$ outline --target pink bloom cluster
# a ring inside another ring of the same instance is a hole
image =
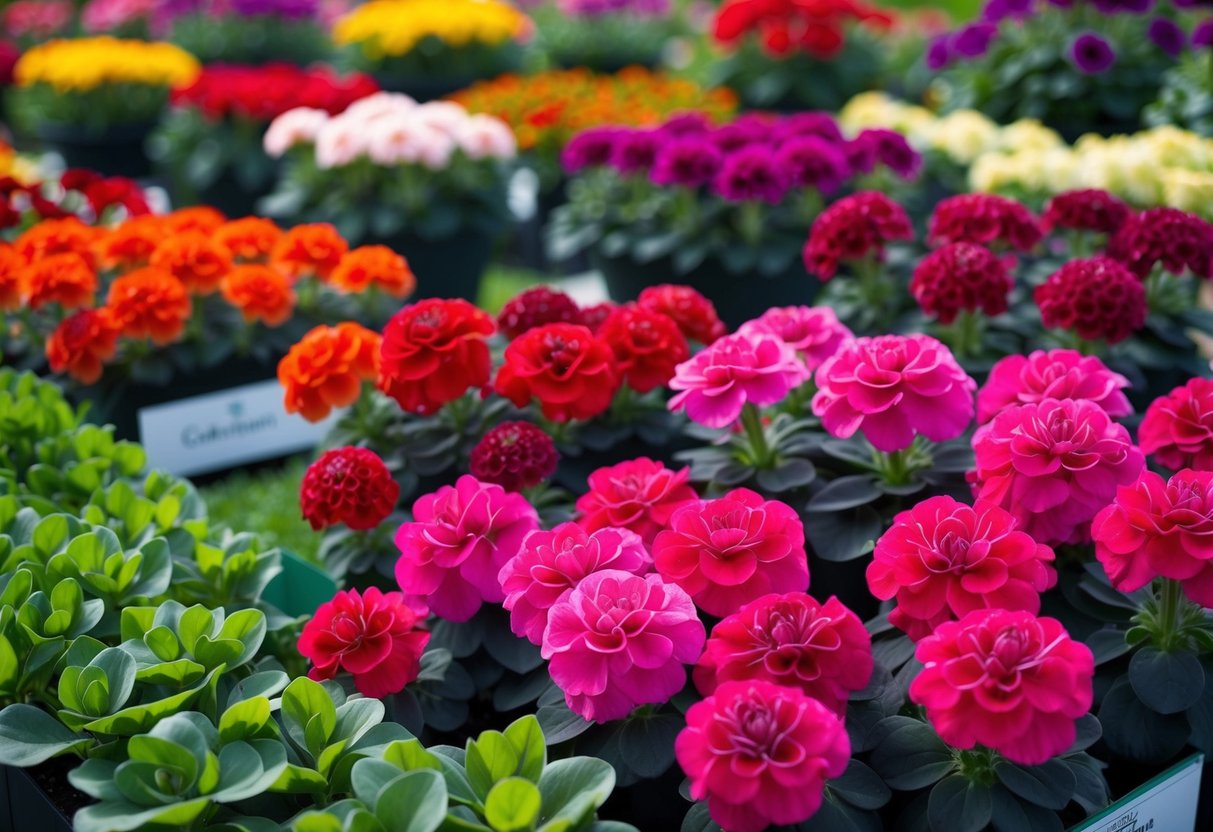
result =
[[[858,338],[844,344],[835,355],[825,361],[815,374],[818,390],[812,401],[813,412],[821,418],[826,431],[844,439],[860,431],[879,451],[892,452],[908,448],[919,434],[933,441],[948,441],[961,435],[973,419],[975,381],[965,373],[946,346],[930,336],[922,335],[898,335]]]
[[[666,527],[674,510],[689,501],[698,501],[698,496],[689,483],[689,469],[669,470],[662,463],[643,457],[596,470],[588,478],[589,490],[577,500],[576,507],[580,515],[578,523],[589,532],[609,527],[628,529],[638,534],[647,545],[652,543],[659,531]]]
[[[1213,379],[1193,378],[1184,385],[1157,399],[1149,405],[1139,429],[1139,440],[1142,451],[1153,456],[1159,463],[1173,470],[1191,467],[1202,470],[1213,469]]]
[[[708,427],[723,428],[735,423],[747,403],[762,406],[777,404],[794,388],[808,379],[809,373],[794,348],[777,336],[751,330],[722,337],[678,366],[668,386],[677,392],[668,403],[671,411],[685,409],[689,418]]]
[[[987,381],[977,394],[977,422],[984,424],[1006,409],[1021,404],[1035,404],[1047,399],[1065,399],[1088,400],[1100,406],[1110,417],[1119,418],[1134,412],[1123,390],[1130,386],[1126,377],[1112,371],[1097,357],[1084,355],[1074,350],[1059,349],[1049,351],[1037,350],[1027,356],[1013,355],[1000,360],[992,367]]]
[[[809,373],[816,370],[825,360],[835,354],[841,345],[855,336],[850,329],[840,322],[834,310],[827,306],[813,307],[795,307],[771,308],[761,316],[745,323],[738,330],[738,334],[769,334],[777,337],[797,351]]]

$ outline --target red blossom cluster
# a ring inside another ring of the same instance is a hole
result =
[[[235,115],[261,122],[268,122],[290,109],[302,107],[323,110],[332,115],[342,112],[352,103],[378,91],[379,87],[371,77],[360,73],[340,76],[327,67],[305,69],[289,64],[276,63],[262,66],[208,65],[191,85],[174,90],[173,101],[175,105],[195,107],[214,120]]]
[[[46,194],[45,183],[22,183],[10,177],[0,177],[0,229],[19,226],[28,213],[32,213],[35,219],[60,219],[77,214],[68,208],[72,195],[78,195],[81,206],[95,217],[99,217],[110,209],[123,208],[130,217],[147,214],[150,210],[143,191],[135,181],[124,177],[106,177],[86,169],[69,169],[61,177],[58,183],[64,194],[53,199]]]
[[[774,56],[783,56],[796,52],[804,52],[821,59],[832,59],[845,47],[847,26],[859,24],[881,31],[887,30],[895,19],[887,12],[854,0],[726,0],[714,19],[712,33],[716,41],[725,44],[734,44],[753,32],[758,38],[765,52]]]

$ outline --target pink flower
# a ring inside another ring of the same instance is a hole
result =
[[[1145,461],[1124,427],[1112,421],[1102,407],[1086,400],[1050,400],[1005,410],[976,432],[973,441],[977,470],[970,474],[977,500],[990,501],[1011,513],[1020,528],[1037,541],[1049,544],[1085,541],[1094,515],[1112,500],[1117,486],[1135,481]]]
[[[997,751],[1011,761],[1023,765],[1039,765],[1070,748],[1076,737],[1075,720],[1087,714],[1092,704],[1093,654],[1084,644],[1072,640],[1060,622],[1021,611],[975,610],[959,622],[947,622],[917,644],[916,658],[925,665],[908,690],[912,701],[925,707],[927,717],[945,743],[962,750],[981,745]]]
[[[333,679],[342,670],[350,672],[359,692],[370,698],[379,698],[400,692],[419,675],[421,655],[430,637],[430,633],[417,629],[420,619],[417,611],[409,607],[400,592],[382,593],[377,587],[370,587],[361,594],[354,589],[337,593],[332,600],[321,605],[304,627],[298,642],[298,651],[313,662],[309,677],[316,680]]]
[[[740,332],[721,338],[678,366],[669,387],[679,392],[669,401],[669,410],[674,411],[685,408],[691,420],[712,428],[725,428],[737,420],[746,403],[763,406],[779,403],[792,389],[809,378],[809,374],[793,348],[775,335]]]
[[[517,147],[514,134],[504,122],[492,116],[484,114],[477,114],[469,117],[454,130],[453,134],[456,144],[468,156],[473,159],[493,158],[498,159],[509,159],[515,156]]]
[[[764,595],[716,624],[692,676],[701,694],[710,695],[722,682],[760,680],[797,688],[843,718],[850,693],[866,687],[874,670],[870,636],[858,617],[833,596],[824,605],[803,592]]]
[[[823,705],[796,688],[757,680],[725,682],[711,695],[687,711],[687,726],[676,739],[675,751],[678,762],[691,781],[690,792],[692,799],[707,800],[711,818],[729,832],[761,832],[772,825],[796,824],[811,818],[821,806],[825,781],[841,775],[849,763],[851,748],[843,722]]]
[[[368,139],[362,127],[345,118],[339,116],[328,121],[318,130],[315,142],[315,162],[318,169],[329,169],[348,165],[366,152]]]
[[[905,450],[919,434],[937,443],[961,436],[973,418],[975,381],[965,373],[945,345],[927,335],[888,335],[855,339],[846,343],[816,371],[818,390],[812,401],[813,412],[821,418],[826,431],[837,437],[848,438],[861,429],[868,441],[881,452]]]
[[[799,353],[808,371],[813,372],[828,358],[835,354],[841,345],[854,337],[850,329],[841,323],[833,309],[825,306],[815,307],[800,306],[796,307],[771,308],[760,317],[745,323],[738,330],[739,334],[771,334],[781,339]]]
[[[370,159],[378,165],[385,166],[416,162],[420,156],[420,146],[426,139],[426,134],[432,133],[433,129],[414,120],[406,113],[381,116],[364,127],[368,147],[367,152]]]
[[[329,120],[328,113],[322,110],[304,107],[300,107],[288,111],[275,118],[268,128],[263,139],[263,146],[267,155],[274,158],[280,157],[298,144],[310,143],[315,141],[321,129]]]
[[[469,117],[467,112],[461,105],[447,101],[430,101],[415,107],[412,111],[416,117],[444,133],[451,135],[465,123]]]
[[[1119,487],[1114,502],[1099,512],[1091,526],[1097,557],[1117,589],[1128,593],[1140,589],[1159,576],[1181,582],[1185,593],[1195,602],[1213,609],[1213,472],[1185,469],[1165,481],[1156,473],[1145,470],[1135,484]]]
[[[362,98],[352,103],[343,111],[341,115],[365,125],[384,117],[408,112],[418,107],[415,100],[409,96],[401,93],[393,93],[381,91]]]
[[[1152,402],[1147,409],[1138,432],[1142,451],[1153,456],[1156,461],[1169,469],[1176,470],[1189,467],[1202,470],[1213,469],[1213,380],[1197,377]]]
[[[483,602],[501,603],[506,597],[497,578],[504,564],[518,553],[526,534],[538,528],[538,515],[522,495],[507,492],[499,485],[483,483],[465,474],[455,484],[419,498],[413,506],[413,521],[401,524],[394,541],[402,553],[395,567],[396,581],[408,596],[421,596],[437,616],[454,621],[466,621],[474,615]]]
[[[651,571],[652,561],[639,536],[625,529],[608,527],[589,533],[575,523],[562,523],[550,531],[536,530],[527,535],[518,554],[504,565],[498,577],[505,595],[504,608],[511,612],[511,629],[519,636],[541,646],[548,617],[548,610],[569,593],[585,577],[596,572],[609,569],[641,574]]]
[[[688,483],[690,469],[669,470],[661,463],[642,457],[595,470],[588,478],[589,491],[577,500],[578,524],[590,532],[609,527],[628,529],[638,534],[647,545],[651,543],[659,531],[666,526],[673,512],[686,502],[698,500],[698,495]]]
[[[962,618],[974,610],[986,608],[1040,612],[1040,593],[1056,584],[1056,574],[1050,565],[1054,559],[1054,552],[1015,527],[1014,517],[994,504],[979,502],[973,508],[944,495],[925,500],[895,517],[892,527],[877,541],[873,559],[867,569],[867,581],[872,594],[882,600],[896,599],[897,607],[889,613],[889,621],[916,641],[932,633],[941,623]]]
[[[663,578],[684,588],[705,612],[718,617],[732,614],[745,604],[773,591],[805,591],[809,584],[803,526],[797,513],[783,502],[765,500],[756,492],[741,488],[732,491],[720,498],[685,504],[672,514],[668,528],[657,535],[653,545],[653,557],[656,568]]]
[[[985,424],[1003,410],[1021,404],[1037,403],[1046,399],[1080,399],[1095,402],[1114,418],[1130,415],[1134,410],[1122,390],[1131,386],[1125,377],[1112,371],[1096,356],[1085,356],[1075,350],[1057,349],[1049,351],[1037,350],[1028,356],[1014,355],[1002,359],[992,366],[988,380],[977,394],[977,413],[979,423]]]
[[[679,587],[664,583],[658,575],[637,576],[625,571],[611,569],[592,573],[550,609],[542,646],[542,657],[549,660],[550,678],[563,690],[568,707],[587,720],[601,723],[622,718],[640,705],[664,703],[681,690],[686,682],[685,664],[695,661],[702,651],[706,633],[689,596]]]

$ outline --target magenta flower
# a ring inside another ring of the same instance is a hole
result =
[[[984,424],[1006,409],[1017,405],[1038,403],[1046,399],[1080,399],[1095,402],[1112,417],[1117,418],[1132,414],[1133,408],[1123,391],[1130,386],[1126,377],[1112,371],[1096,356],[1085,356],[1075,350],[1057,349],[1049,351],[1037,350],[1028,356],[1012,355],[998,361],[992,368],[986,383],[977,394],[977,422]]]
[[[674,513],[667,529],[658,534],[653,545],[653,557],[656,568],[663,578],[684,588],[704,612],[720,617],[731,614],[750,601],[774,591],[805,591],[810,583],[804,543],[804,528],[796,511],[782,502],[764,500],[762,496],[748,489],[738,488],[717,499],[686,504]]]
[[[775,335],[797,351],[809,372],[816,370],[825,360],[835,354],[842,344],[854,337],[850,329],[841,323],[833,309],[827,306],[813,307],[793,307],[771,308],[760,317],[745,323],[738,330],[739,334],[768,334]]]
[[[675,740],[675,751],[679,764],[690,780],[691,798],[707,801],[711,819],[730,832],[761,832],[772,825],[796,824],[811,818],[821,806],[825,782],[844,773],[852,751],[843,722],[826,707],[797,688],[756,680],[723,683],[712,695],[689,708],[686,727]]]
[[[697,187],[709,183],[720,167],[723,155],[715,146],[700,136],[689,136],[668,141],[657,153],[650,175],[651,180],[657,185],[679,185],[689,187]]]
[[[827,432],[845,439],[860,431],[876,449],[890,453],[908,448],[918,434],[938,443],[961,436],[973,418],[975,381],[967,375],[944,344],[924,334],[906,336],[892,335],[855,339],[846,343],[816,371],[818,389],[812,401],[812,411],[821,418]]]
[[[1077,37],[1072,44],[1070,52],[1071,61],[1080,72],[1091,75],[1101,74],[1111,68],[1116,60],[1116,54],[1112,47],[1106,39],[1092,32],[1084,32]]]
[[[775,156],[776,164],[787,172],[792,186],[814,188],[824,195],[832,194],[840,188],[850,176],[850,166],[839,142],[831,141],[816,135],[799,135],[787,139],[779,146]]]
[[[507,492],[499,485],[483,483],[465,474],[455,484],[418,498],[413,507],[413,521],[401,524],[394,540],[401,553],[395,568],[396,579],[406,596],[419,596],[439,617],[454,621],[465,621],[471,618],[483,603],[501,603],[506,597],[497,578],[504,564],[517,554],[526,535],[538,527],[538,515],[522,495]]]
[[[505,596],[504,607],[511,612],[511,628],[515,634],[541,646],[550,609],[588,575],[608,568],[641,575],[652,570],[652,560],[640,537],[627,529],[608,527],[589,533],[576,523],[563,523],[548,531],[533,531],[524,539],[520,553],[505,564],[498,577]]]
[[[686,665],[698,659],[707,636],[690,597],[679,587],[664,583],[658,575],[637,576],[621,570],[605,570],[589,575],[550,609],[542,646],[542,656],[548,660],[551,679],[564,693],[568,707],[588,721],[603,722],[624,718],[639,705],[665,703],[686,684]]]
[[[1089,401],[1047,399],[1040,403],[1020,406],[1003,411],[974,435],[973,442],[977,469],[969,475],[975,486],[976,499],[993,502],[1012,514],[1020,528],[1041,544],[1080,542],[1089,539],[1090,523],[1098,511],[1112,501],[1118,486],[1134,482],[1145,464],[1142,452],[1134,446],[1126,429],[1113,421],[1099,405]]]
[[[674,411],[684,408],[693,421],[714,428],[727,427],[736,421],[747,402],[761,407],[778,403],[794,388],[809,378],[809,374],[793,348],[774,335],[738,332],[721,338],[677,367],[669,388],[679,392],[669,401],[669,410]]]
[[[789,188],[790,182],[784,169],[776,163],[775,156],[769,148],[763,145],[754,144],[743,147],[728,154],[721,165],[713,183],[714,191],[727,200],[734,201],[760,200],[777,205]]]

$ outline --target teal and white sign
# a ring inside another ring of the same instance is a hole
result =
[[[314,447],[323,437],[337,417],[314,424],[297,415],[289,415],[284,411],[282,389],[276,380],[268,380],[212,393],[143,408],[138,413],[140,440],[146,449],[151,466],[180,475],[194,475],[273,458]]]
[[[1071,832],[1195,832],[1197,811],[1204,754],[1195,754],[1154,778],[1098,814],[1072,829]]]

